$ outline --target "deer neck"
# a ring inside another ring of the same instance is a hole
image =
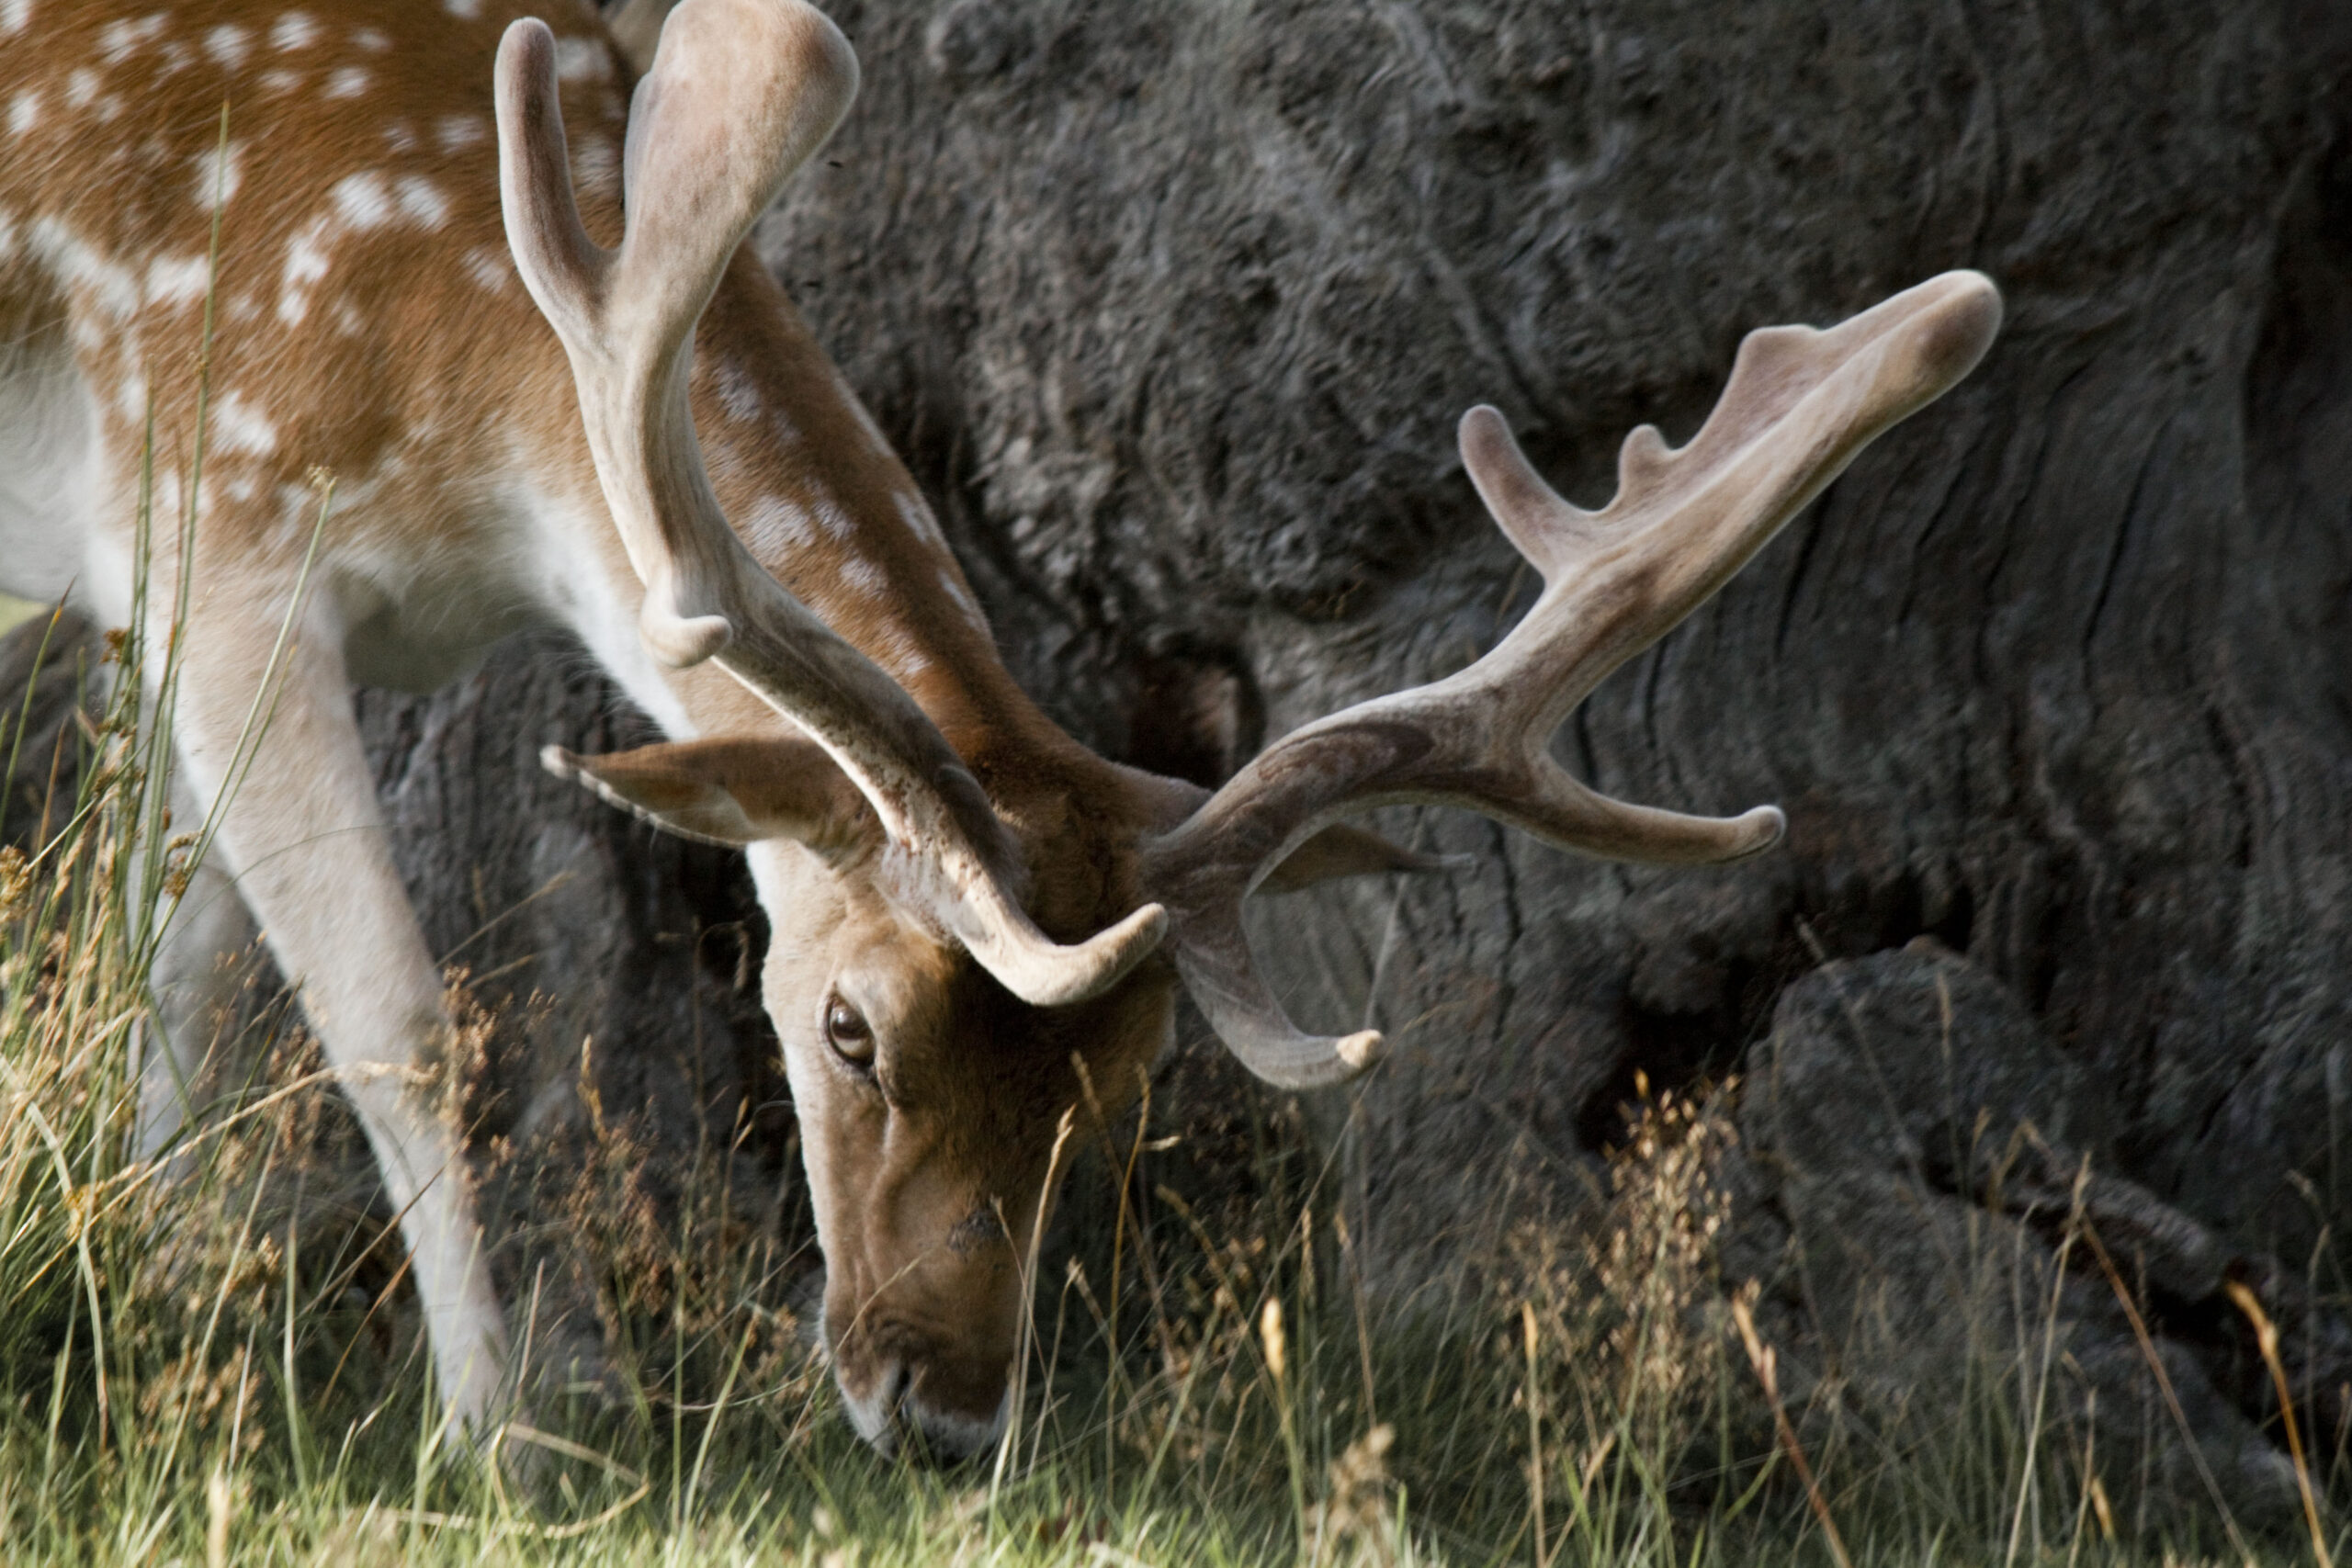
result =
[[[696,432],[720,506],[755,558],[800,600],[910,692],[1007,815],[1057,814],[1058,798],[1099,792],[1121,773],[1063,732],[1028,697],[1003,665],[979,604],[920,491],[869,415],[748,245],[736,254],[698,328],[691,392]],[[768,731],[789,722],[716,668],[703,665],[671,679],[697,731],[713,734]]]

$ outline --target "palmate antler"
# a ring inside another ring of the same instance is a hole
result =
[[[1562,501],[1527,463],[1497,410],[1476,407],[1462,419],[1460,445],[1470,477],[1505,534],[1545,580],[1538,604],[1495,649],[1450,679],[1363,703],[1299,729],[1266,750],[1179,828],[1146,848],[1143,886],[1170,912],[1170,954],[1216,1032],[1253,1073],[1278,1085],[1301,1089],[1344,1080],[1375,1057],[1379,1034],[1313,1037],[1292,1025],[1256,969],[1240,923],[1241,902],[1281,860],[1336,817],[1399,802],[1466,807],[1566,848],[1611,859],[1686,865],[1730,861],[1770,848],[1783,832],[1783,814],[1769,805],[1726,819],[1688,816],[1611,800],[1569,776],[1548,754],[1553,732],[1601,679],[1669,630],[1714,592],[1876,435],[1950,389],[1978,362],[2000,323],[2000,295],[1983,275],[1953,271],[1917,286],[1830,330],[1770,327],[1746,337],[1719,404],[1689,446],[1670,451],[1654,426],[1635,429],[1622,448],[1619,494],[1603,512],[1589,513]]]
[[[1037,930],[1014,897],[1019,855],[983,793],[929,717],[901,687],[792,596],[741,545],[718,509],[695,438],[687,397],[693,333],[728,260],[787,176],[826,139],[854,95],[858,68],[846,42],[825,17],[797,0],[688,0],[669,16],[652,67],[636,91],[624,155],[626,229],[618,252],[602,251],[582,230],[571,185],[550,32],[536,19],[514,22],[501,43],[496,81],[502,187],[509,242],[526,285],[567,348],[602,489],[645,592],[639,627],[647,646],[674,668],[711,658],[820,743],[870,801],[888,840],[884,870],[903,903],[932,919],[1013,994],[1039,1006],[1077,1002],[1106,989],[1159,943],[1165,917],[1148,905],[1083,942],[1060,947]]]

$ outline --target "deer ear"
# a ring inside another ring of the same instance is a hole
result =
[[[767,739],[717,739],[657,745],[600,757],[582,757],[551,745],[541,752],[542,764],[553,774],[582,784],[611,802],[680,837],[735,847],[775,839],[792,839],[834,859],[865,845],[879,829],[862,794],[825,751],[811,740]]]
[[[1275,866],[1260,886],[1260,892],[1276,894],[1298,891],[1325,881],[1350,876],[1395,873],[1424,873],[1462,869],[1468,863],[1464,856],[1434,856],[1402,848],[1372,832],[1346,824],[1334,824],[1314,834]]]

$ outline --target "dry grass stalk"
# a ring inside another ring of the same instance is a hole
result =
[[[2255,1328],[2259,1352],[2273,1379],[2314,1556],[2319,1568],[2334,1568],[2332,1555],[2322,1525],[2290,1386],[2279,1356],[2278,1329],[2250,1288],[2238,1280],[2224,1280],[2224,1292]]]
[[[1731,1313],[1748,1358],[1760,1382],[1772,1413],[1779,1439],[1802,1481],[1812,1509],[1822,1527],[1832,1554],[1840,1568],[1853,1568],[1852,1561],[1788,1416],[1778,1388],[1776,1351],[1759,1338],[1754,1325],[1752,1304],[1758,1288],[1752,1280],[1732,1297]]]
[[[1532,1303],[1521,1301],[1521,1316],[1528,1369],[1527,1400],[1530,1455],[1529,1466],[1532,1517],[1534,1533],[1536,1568],[1549,1568],[1549,1536],[1545,1514],[1541,1418],[1542,1405],[1539,1390],[1539,1330]]]
[[[2239,1528],[2199,1445],[2143,1316],[2095,1227],[2085,1219],[2079,1231],[2095,1256],[2132,1328],[2135,1341],[2183,1440],[2183,1448],[2209,1494],[2240,1562],[2252,1568],[2257,1560]]]

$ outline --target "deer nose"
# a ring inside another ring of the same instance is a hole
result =
[[[1010,1386],[999,1382],[991,1406],[969,1396],[980,1391],[956,1387],[963,1398],[942,1397],[949,1389],[971,1380],[949,1375],[916,1356],[895,1354],[875,1369],[866,1397],[858,1398],[843,1389],[845,1405],[853,1424],[864,1440],[885,1456],[905,1456],[949,1468],[991,1450],[1005,1427],[1010,1399]]]
[[[919,1379],[910,1381],[899,1404],[899,1425],[914,1436],[910,1450],[945,1469],[963,1463],[992,1450],[1004,1430],[1011,1396],[1008,1386],[987,1414],[976,1416],[925,1399]]]

